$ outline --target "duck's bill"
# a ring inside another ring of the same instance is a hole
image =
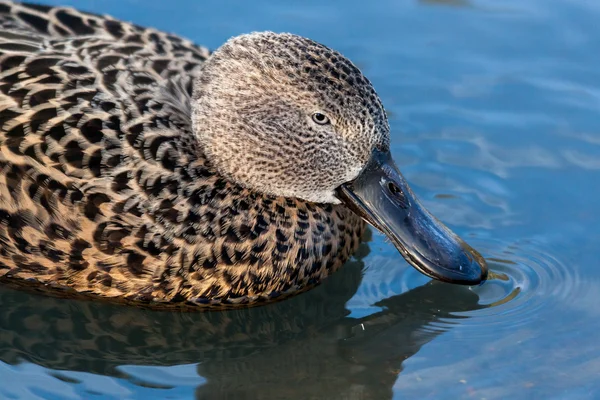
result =
[[[354,181],[342,185],[337,191],[337,196],[346,206],[388,237],[394,244],[409,264],[427,276],[439,280],[458,284],[473,285],[483,282],[487,276],[487,265],[482,256],[425,209],[418,201],[392,159],[390,153],[375,150],[368,164]]]

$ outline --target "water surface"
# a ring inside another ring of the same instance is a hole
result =
[[[319,288],[281,303],[248,310],[214,313],[165,313],[86,302],[60,300],[0,287],[0,398],[99,399],[197,398],[202,399],[373,399],[402,398],[471,399],[600,399],[600,205],[600,68],[600,4],[591,0],[435,0],[306,2],[155,0],[46,0],[45,4],[66,4],[174,32],[214,49],[231,36],[257,30],[288,31],[311,37],[341,51],[359,65],[374,84],[390,114],[394,157],[424,205],[488,258],[495,278],[482,286],[471,288],[432,282],[408,266],[394,248],[379,235],[373,235],[352,261]]]

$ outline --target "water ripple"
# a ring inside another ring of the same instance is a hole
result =
[[[473,244],[486,257],[491,271],[490,278],[485,284],[471,289],[478,295],[482,309],[468,313],[471,317],[466,326],[476,326],[479,334],[497,335],[497,329],[510,330],[531,323],[534,319],[542,318],[560,303],[566,303],[577,298],[582,291],[582,281],[578,276],[577,270],[569,267],[536,242],[525,240],[511,244],[493,240],[472,240]]]
[[[576,304],[581,295],[587,291],[584,281],[578,277],[577,269],[568,267],[566,263],[555,257],[541,245],[534,241],[526,240],[511,243],[488,239],[469,238],[469,242],[482,253],[488,262],[490,270],[490,278],[483,285],[464,288],[479,296],[478,302],[461,311],[453,312],[428,325],[423,329],[441,332],[453,328],[468,329],[470,333],[462,336],[470,338],[474,336],[496,336],[499,331],[513,331],[522,326],[528,325],[538,319],[547,318],[548,314],[561,305],[568,304]],[[395,281],[396,290],[407,291],[424,284],[428,279],[412,268],[406,268],[400,273],[396,271],[392,280],[390,276],[382,277],[381,271],[376,277],[377,281]],[[453,295],[461,295],[459,290],[452,292],[448,289],[439,287],[438,289]],[[391,269],[381,268],[388,273]],[[447,299],[451,304],[455,299]]]

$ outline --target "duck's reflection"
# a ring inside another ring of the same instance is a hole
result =
[[[393,385],[402,368],[402,363],[442,331],[429,325],[442,318],[453,318],[452,313],[479,308],[477,295],[465,287],[432,282],[411,291],[385,299],[377,304],[384,311],[359,319],[351,318],[345,304],[354,295],[361,281],[363,265],[359,260],[348,264],[321,286],[306,293],[278,303],[252,309],[203,313],[157,312],[107,304],[51,298],[4,288],[0,290],[0,360],[14,365],[24,359],[56,370],[75,370],[107,375],[123,376],[116,368],[120,365],[168,365],[198,363],[198,373],[208,381],[196,391],[198,399],[243,399],[248,398],[309,399],[391,398]]]

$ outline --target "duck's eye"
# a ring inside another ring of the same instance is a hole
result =
[[[317,112],[312,115],[312,120],[316,123],[320,125],[325,125],[330,123],[330,121],[328,117],[321,113]]]

